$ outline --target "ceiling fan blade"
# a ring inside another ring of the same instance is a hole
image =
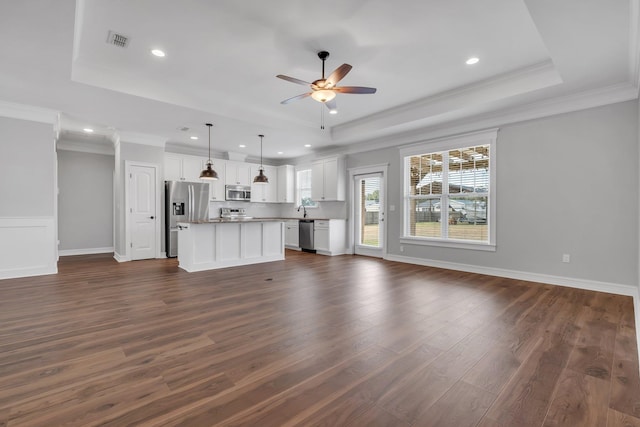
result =
[[[330,76],[326,80],[327,83],[330,83],[331,86],[334,86],[347,75],[352,68],[351,65],[345,63],[332,72]]]
[[[335,98],[331,100],[324,103],[330,111],[337,111],[337,105],[336,100]]]
[[[302,99],[311,95],[311,92],[307,93],[301,94],[285,100],[280,103],[282,104],[286,104],[290,103],[299,99]]]
[[[363,94],[371,94],[376,93],[376,88],[367,87],[349,86],[345,86],[341,87],[334,87],[333,90],[340,93]]]
[[[307,85],[307,86],[311,85],[311,83],[303,81],[302,80],[291,77],[284,75],[277,75],[276,77],[290,82],[303,85]]]

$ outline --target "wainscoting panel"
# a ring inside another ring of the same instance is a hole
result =
[[[23,218],[0,218],[0,269],[0,279],[41,275],[57,273],[55,230],[54,217],[25,217]]]

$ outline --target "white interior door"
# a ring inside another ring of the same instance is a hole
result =
[[[147,166],[131,165],[129,177],[129,193],[130,197],[129,201],[130,211],[130,239],[131,259],[134,260],[156,258],[156,221],[158,221],[156,209],[156,168]]]
[[[378,257],[383,257],[384,253],[385,220],[384,185],[383,173],[376,172],[364,175],[355,175],[353,184],[354,186],[354,198],[353,202],[355,207],[354,236],[354,250],[356,254]]]

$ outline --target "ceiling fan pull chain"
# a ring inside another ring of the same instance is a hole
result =
[[[320,125],[321,130],[324,130],[325,128],[325,124],[324,126],[325,121],[324,116],[325,115],[323,105],[320,106],[321,112],[321,127]]]

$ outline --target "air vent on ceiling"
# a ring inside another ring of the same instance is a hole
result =
[[[182,127],[177,127],[177,130],[179,130],[183,132],[189,131],[190,128],[185,126],[180,126]]]
[[[121,34],[119,34],[113,31],[109,31],[108,35],[107,44],[111,44],[116,46],[125,48],[128,45],[129,39],[128,37]]]

